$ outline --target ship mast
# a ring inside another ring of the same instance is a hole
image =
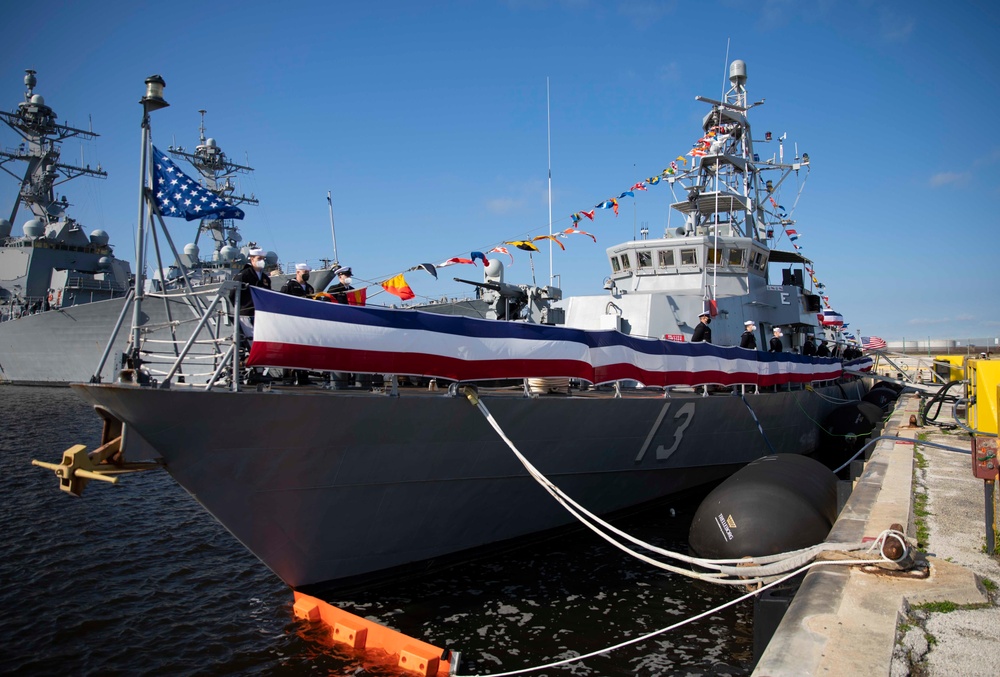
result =
[[[0,168],[20,181],[19,199],[15,200],[9,220],[13,224],[22,202],[29,208],[35,217],[46,225],[63,220],[69,203],[65,196],[57,201],[54,187],[79,176],[106,178],[108,174],[98,165],[95,170],[89,166],[80,167],[60,161],[61,143],[68,138],[77,137],[89,140],[98,137],[96,133],[56,123],[57,114],[45,103],[43,96],[33,93],[37,82],[34,70],[26,69],[24,81],[26,88],[25,101],[19,104],[16,112],[0,111],[0,119],[24,139],[17,149],[0,149]],[[23,176],[18,175],[3,165],[14,160],[24,161],[28,164]]]
[[[231,180],[235,175],[254,171],[252,167],[232,162],[217,144],[215,138],[206,137],[205,119],[206,109],[200,109],[201,121],[199,128],[199,143],[194,152],[188,152],[182,147],[169,146],[168,151],[175,157],[186,159],[202,176],[205,187],[234,206],[243,204],[258,205],[259,201],[254,195],[236,194],[236,187]],[[203,231],[212,237],[216,252],[226,245],[237,246],[242,239],[238,227],[233,219],[223,219],[213,216],[201,220],[194,242],[196,246]]]

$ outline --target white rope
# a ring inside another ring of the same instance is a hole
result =
[[[821,393],[813,388],[807,385],[806,390],[812,392],[817,396],[826,401],[832,403],[840,404],[847,403],[858,402],[854,399],[844,399],[838,398]]]
[[[886,560],[844,560],[812,562],[759,588],[711,609],[664,628],[646,634],[596,651],[542,665],[524,668],[512,671],[497,673],[490,673],[483,675],[457,675],[454,677],[509,677],[515,675],[525,674],[581,661],[641,642],[656,636],[676,629],[746,600],[770,588],[788,580],[813,567],[825,565],[845,565],[876,564]]]
[[[865,548],[867,544],[855,543],[825,543],[792,552],[758,558],[715,560],[699,558],[664,549],[636,538],[618,529],[589,511],[563,492],[534,467],[507,436],[478,396],[470,398],[497,433],[504,441],[533,478],[544,488],[572,515],[597,535],[628,554],[655,567],[681,575],[723,585],[744,585],[764,582],[767,577],[777,575],[808,562],[822,552],[832,550],[857,550]],[[683,562],[714,570],[717,573],[701,573],[678,567],[653,559],[624,545],[600,529],[605,529],[630,542],[649,551]],[[745,566],[725,566],[740,562]],[[722,576],[737,576],[737,579],[726,579]]]

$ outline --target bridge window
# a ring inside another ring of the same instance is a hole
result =
[[[730,266],[737,267],[744,267],[746,264],[746,250],[741,248],[731,248],[728,253],[728,262]]]
[[[722,252],[711,247],[709,247],[707,251],[708,258],[706,262],[718,265],[722,263]]]
[[[637,260],[638,268],[652,268],[652,255],[650,250],[646,250],[644,251],[637,251]]]
[[[621,269],[618,256],[612,256],[611,261],[613,273],[618,273]]]
[[[626,271],[631,270],[631,264],[628,252],[621,254],[621,263],[622,269]]]
[[[695,248],[691,248],[689,249],[681,249],[680,254],[680,262],[682,266],[692,266],[697,265],[697,253]]]
[[[662,268],[671,267],[675,266],[674,250],[670,249],[671,250],[657,250],[658,260],[658,266]]]

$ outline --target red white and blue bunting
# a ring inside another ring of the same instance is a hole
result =
[[[443,315],[414,310],[336,305],[255,288],[251,289],[255,306],[254,340],[248,362],[250,366],[426,376],[462,381],[542,377],[570,377],[597,384],[629,379],[651,386],[716,384],[725,385],[751,384],[763,386],[823,381],[840,377],[843,365],[836,359],[807,357],[790,353],[768,353],[740,348],[632,337],[613,330],[590,331],[561,327]]]

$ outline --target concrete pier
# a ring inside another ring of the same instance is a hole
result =
[[[996,648],[1000,639],[1000,561],[984,553],[984,482],[973,477],[970,455],[920,445],[919,434],[929,441],[968,450],[971,444],[967,434],[945,434],[935,427],[910,427],[910,415],[918,413],[919,399],[914,395],[901,396],[883,434],[897,434],[914,442],[881,441],[877,445],[831,533],[829,540],[847,542],[876,536],[895,523],[906,526],[908,538],[915,543],[917,521],[921,519],[930,533],[917,558],[927,564],[922,570],[930,575],[874,573],[868,568],[837,566],[818,567],[809,572],[752,674],[773,676],[826,675],[1000,675]],[[914,515],[914,492],[926,494],[928,516]]]

